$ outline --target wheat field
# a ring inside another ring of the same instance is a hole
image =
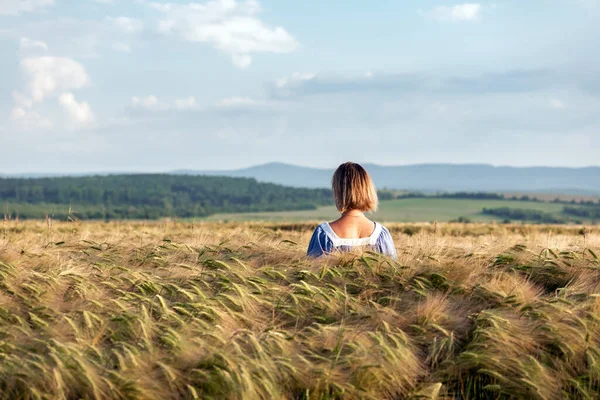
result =
[[[304,255],[314,224],[158,222],[4,222],[0,238],[0,399],[414,399],[600,398],[600,233],[583,227],[476,224],[389,224],[400,258],[396,262],[368,252],[333,255],[312,261]]]

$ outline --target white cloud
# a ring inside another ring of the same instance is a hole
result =
[[[77,101],[72,93],[68,92],[69,93],[63,93],[59,98],[59,103],[68,113],[72,123],[77,127],[86,127],[92,125],[94,121],[94,116],[90,107],[88,103],[84,102],[77,102]]]
[[[481,4],[475,3],[467,3],[450,6],[439,6],[434,8],[430,13],[432,17],[441,21],[461,22],[470,21],[476,21],[480,19],[482,11],[482,7]]]
[[[247,55],[233,54],[232,57],[232,61],[235,66],[239,68],[243,69],[247,67],[251,64],[252,60],[251,56]]]
[[[18,15],[24,12],[33,12],[44,9],[46,7],[54,5],[54,0],[2,0],[0,3],[0,15]]]
[[[91,82],[83,65],[69,58],[61,57],[46,57],[32,57],[26,58],[21,61],[21,70],[26,79],[28,94],[34,102],[41,102],[47,97],[52,95],[56,92],[82,88],[89,85]]]
[[[217,106],[222,107],[245,107],[258,106],[264,104],[254,100],[248,97],[232,97],[230,98],[226,98],[217,103]]]
[[[46,43],[42,41],[33,40],[25,37],[24,37],[20,39],[20,49],[23,50],[36,49],[40,49],[46,51],[48,50],[48,47]]]
[[[174,35],[186,41],[208,44],[232,57],[232,61],[238,68],[246,68],[252,63],[252,54],[261,52],[280,53],[288,53],[294,51],[297,46],[297,41],[282,27],[268,27],[256,16],[260,11],[260,6],[256,0],[249,0],[240,3],[233,0],[212,0],[205,3],[176,4],[172,3],[163,4],[159,3],[152,3],[152,7],[164,14],[159,23],[159,32],[166,35]]]
[[[20,64],[21,71],[25,81],[24,91],[13,91],[12,95],[15,105],[11,113],[12,120],[16,122],[16,126],[24,130],[45,129],[53,125],[50,120],[40,115],[36,109],[49,98],[58,96],[58,102],[68,113],[73,127],[89,126],[93,123],[94,117],[89,104],[82,102],[77,102],[71,90],[82,88],[90,84],[90,80],[84,67],[77,62],[69,58],[43,56],[45,57],[28,57],[23,59]],[[35,48],[43,48],[38,43]],[[26,47],[32,43],[26,41]]]
[[[287,86],[295,83],[304,82],[312,80],[317,76],[313,73],[300,73],[296,72],[289,76],[280,78],[275,81],[276,86],[279,88],[283,88]]]
[[[126,17],[121,16],[113,18],[109,17],[108,19],[112,24],[118,28],[123,32],[131,34],[141,32],[143,29],[144,25],[142,21],[137,19]]]
[[[197,107],[196,99],[192,96],[188,96],[190,97],[180,99],[176,99],[174,104],[175,108],[180,110],[191,109]]]
[[[169,105],[160,101],[157,96],[151,95],[142,97],[136,96],[132,97],[131,102],[131,107],[138,109],[143,109],[156,111],[157,110],[164,110],[169,108]]]
[[[194,96],[190,96],[183,98],[176,99],[172,103],[160,100],[156,95],[148,95],[146,96],[133,96],[130,103],[131,108],[141,110],[157,111],[180,110],[189,110],[198,108],[197,102]]]

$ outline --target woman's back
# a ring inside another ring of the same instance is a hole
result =
[[[376,223],[363,216],[362,217],[358,215],[355,216],[346,214],[339,219],[330,223],[329,224],[335,234],[341,238],[362,238],[370,236],[376,228]]]
[[[341,214],[339,219],[330,223],[326,222],[319,225],[315,230],[311,239],[307,253],[310,256],[316,257],[335,251],[347,251],[366,246],[375,251],[396,258],[396,252],[391,235],[387,229],[378,223],[371,221],[365,216],[363,212],[376,210],[378,201],[376,189],[369,175],[363,167],[356,163],[348,162],[339,166],[332,177],[332,188],[336,207]]]
[[[324,222],[315,229],[308,247],[307,256],[316,257],[335,252],[344,252],[353,251],[358,249],[374,251],[393,258],[397,258],[395,247],[390,232],[382,225],[376,222],[372,222],[372,230],[371,234],[365,237],[360,236],[350,237],[336,233],[329,222]]]

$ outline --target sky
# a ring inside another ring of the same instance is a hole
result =
[[[235,0],[184,1],[116,0],[0,0],[0,174],[26,173],[155,172],[183,169],[207,170],[234,169],[275,161],[328,169],[348,160],[388,165],[438,163],[576,167],[600,164],[600,0],[501,0],[464,3],[441,0],[399,1],[333,0],[329,1]]]

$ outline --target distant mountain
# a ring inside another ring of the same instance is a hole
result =
[[[494,192],[544,193],[600,196],[600,167],[573,168],[557,167],[499,167],[483,164],[425,164],[401,166],[384,166],[373,164],[363,164],[373,177],[378,188],[431,192],[479,191]],[[333,170],[298,166],[282,163],[270,163],[247,168],[232,170],[175,170],[169,174],[239,177],[254,178],[261,182],[275,183],[288,186],[307,188],[324,188],[329,187]],[[57,173],[32,173],[3,175],[12,178],[18,177],[31,178],[69,176],[101,176],[123,174],[115,172],[61,174]]]
[[[378,188],[383,188],[430,192],[482,191],[493,192],[528,192],[585,195],[600,195],[600,167],[573,168],[557,167],[499,167],[482,164],[427,164],[400,166],[384,166],[373,164],[363,164],[372,176]],[[247,168],[234,170],[202,171],[181,170],[171,172],[178,174],[201,175],[214,175],[236,177],[251,177],[263,182],[276,183],[289,186],[320,188],[329,187],[333,169],[322,169],[298,166],[282,163],[269,163]]]
[[[278,183],[287,186],[311,188],[329,188],[333,170],[297,166],[283,163],[270,163],[242,169],[232,170],[212,170],[204,171],[182,170],[172,171],[173,174],[221,176],[254,178],[260,182]]]

